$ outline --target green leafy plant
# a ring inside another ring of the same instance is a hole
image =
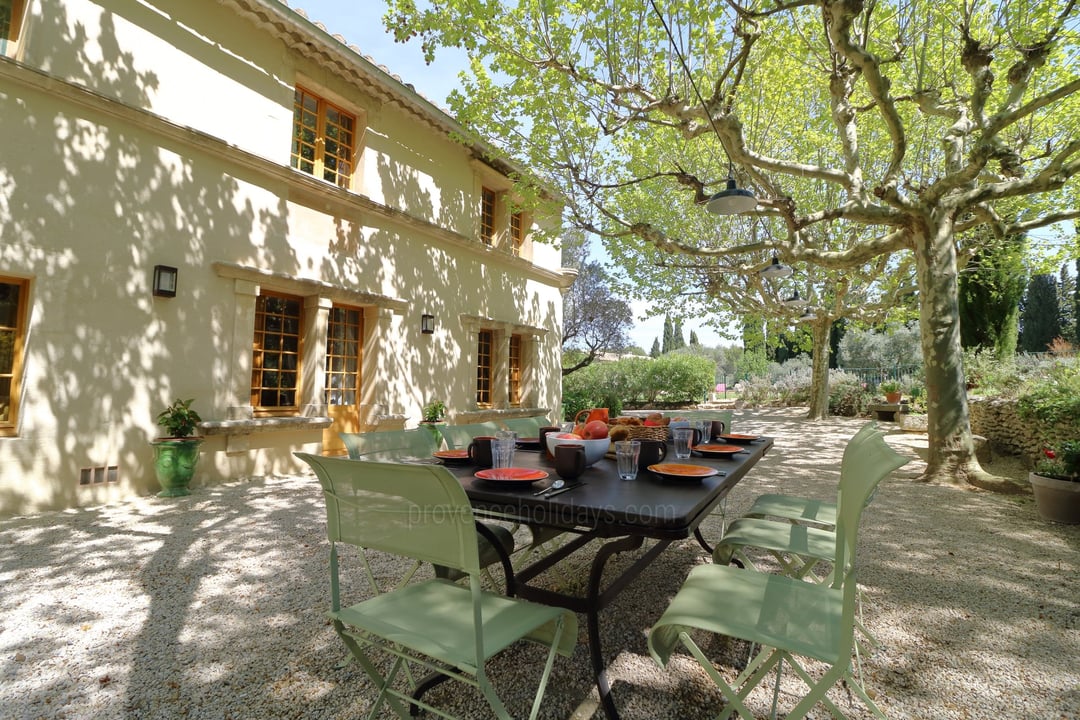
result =
[[[892,393],[900,392],[901,388],[900,383],[894,380],[885,380],[878,385],[879,392],[887,394]]]
[[[438,422],[444,419],[447,411],[445,403],[440,400],[434,400],[426,404],[422,409],[422,418],[424,422]]]
[[[184,438],[193,435],[202,419],[198,413],[190,407],[193,399],[184,400],[178,399],[157,416],[157,424],[165,427],[170,438]]]
[[[1020,391],[1017,401],[1017,411],[1020,417],[1028,420],[1035,419],[1050,423],[1062,423],[1080,425],[1080,365],[1074,359],[1055,364],[1044,374],[1026,383]]]
[[[1062,443],[1056,448],[1044,448],[1042,457],[1036,462],[1034,470],[1035,474],[1064,479],[1069,479],[1075,481],[1080,481],[1080,440],[1070,440]]]

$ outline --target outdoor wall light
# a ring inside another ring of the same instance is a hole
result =
[[[154,266],[152,291],[153,295],[160,297],[175,297],[177,288],[178,270],[174,267],[162,265]]]
[[[421,330],[422,334],[433,334],[435,326],[435,317],[431,314],[421,314]]]

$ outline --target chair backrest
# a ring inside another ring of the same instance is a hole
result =
[[[496,422],[484,422],[482,423],[455,425],[440,425],[439,429],[449,449],[462,449],[467,447],[475,436],[494,436],[496,432],[502,429]]]
[[[509,418],[501,421],[508,429],[516,432],[519,438],[536,438],[539,434],[539,428],[547,425],[547,419],[541,415],[537,417],[519,418]]]
[[[417,429],[359,433],[338,433],[346,447],[350,460],[390,460],[402,456],[421,457],[428,457],[439,448],[440,438],[435,430],[424,427]]]
[[[459,481],[441,465],[416,465],[376,462],[357,462],[349,459],[294,453],[314,470],[323,489],[326,503],[328,537],[331,543],[344,542],[358,547],[381,551],[459,570],[474,575],[480,572],[475,522],[470,503]]]
[[[850,585],[854,593],[854,571],[858,530],[862,513],[879,484],[890,473],[908,463],[910,459],[895,452],[883,439],[884,432],[871,423],[865,426],[847,443],[841,462],[841,475],[837,498],[836,550],[834,570],[833,587]]]

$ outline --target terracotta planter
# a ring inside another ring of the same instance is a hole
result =
[[[1029,473],[1029,480],[1033,489],[1037,512],[1043,519],[1053,522],[1068,524],[1080,524],[1080,481],[1066,479],[1062,479]]]
[[[895,392],[885,393],[885,398],[887,403],[892,404],[900,404],[902,397],[902,392]]]

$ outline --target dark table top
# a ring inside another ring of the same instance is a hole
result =
[[[687,460],[676,460],[670,446],[666,463],[695,464],[717,469],[721,474],[701,479],[673,480],[642,470],[632,482],[619,479],[614,460],[606,457],[587,469],[579,479],[585,485],[549,498],[533,494],[557,479],[553,463],[540,451],[519,449],[515,453],[513,466],[542,470],[550,474],[546,480],[514,484],[494,483],[474,477],[477,467],[470,464],[446,466],[462,483],[476,511],[532,524],[569,529],[582,529],[601,536],[642,535],[646,537],[673,539],[689,537],[697,526],[773,445],[773,438],[761,437],[730,458],[701,457],[696,454]]]

